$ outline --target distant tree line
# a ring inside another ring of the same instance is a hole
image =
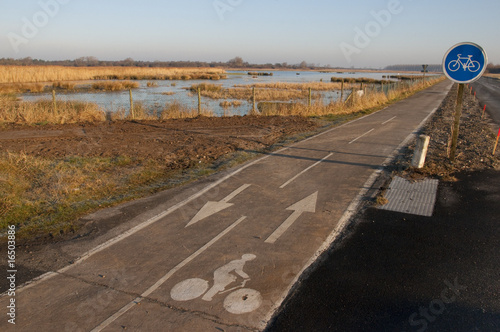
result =
[[[20,59],[6,58],[0,58],[0,65],[37,66],[48,66],[52,65],[74,67],[91,67],[104,66],[149,67],[217,67],[232,68],[236,69],[240,68],[269,69],[305,69],[328,68],[328,67],[321,67],[318,65],[310,64],[303,60],[300,64],[289,65],[287,62],[281,63],[251,64],[245,61],[240,57],[236,57],[226,62],[181,61],[140,61],[129,58],[117,61],[111,61],[101,60],[92,56],[88,56],[72,60],[54,60],[50,61],[38,59],[34,59],[30,57]]]
[[[490,64],[487,66],[486,72],[491,73],[500,73],[500,65],[496,65]]]
[[[405,65],[391,65],[384,68],[385,70],[392,71],[423,71],[423,69],[422,65],[411,64],[407,64]],[[442,72],[442,65],[438,64],[431,64],[433,65],[428,65],[427,70],[427,72]]]

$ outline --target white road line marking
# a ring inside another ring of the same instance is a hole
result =
[[[374,128],[364,134],[360,136],[348,143],[349,144],[351,144],[355,142],[363,137],[367,135],[376,129]]]
[[[307,168],[301,172],[285,183],[281,186],[280,185],[280,189],[282,189],[284,188],[294,181],[303,174],[307,172],[311,169],[315,167],[333,155],[333,153],[331,153],[325,157],[311,166]]]
[[[197,257],[208,249],[219,240],[246,219],[248,217],[243,216],[230,226],[194,253],[188,257],[176,266],[166,274],[153,285],[138,297],[131,302],[126,305],[113,315],[103,322],[98,326],[91,331],[93,332],[97,332],[101,331],[112,323],[145,298],[151,294],[155,291],[164,283],[177,272],[182,268],[188,264]]]
[[[234,204],[228,202],[252,185],[248,184],[245,184],[220,201],[216,202],[210,201],[206,203],[186,226],[186,228],[208,217],[217,213],[234,205]]]
[[[398,117],[396,116],[394,116],[394,117],[382,123],[382,125],[384,125],[390,122],[396,118]]]
[[[265,244],[266,243],[274,244],[292,225],[301,215],[305,212],[315,213],[318,196],[318,192],[313,194],[293,205],[287,208],[286,210],[295,211],[265,240]]]

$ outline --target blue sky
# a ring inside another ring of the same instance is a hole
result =
[[[447,50],[456,43],[470,41],[481,45],[488,54],[490,63],[500,64],[500,44],[496,37],[499,28],[500,0],[352,0],[178,0],[174,1],[146,0],[2,0],[0,4],[0,57],[22,58],[27,56],[48,60],[73,59],[84,56],[93,56],[105,60],[120,60],[130,57],[137,60],[161,60],[226,61],[238,56],[251,63],[284,63],[295,64],[304,61],[310,63],[343,67],[369,67],[378,68],[393,64],[440,63]]]

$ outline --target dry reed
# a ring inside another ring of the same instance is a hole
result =
[[[390,102],[404,98],[444,79],[441,77],[427,81],[424,86],[422,82],[414,84],[402,84],[397,88],[389,90],[387,94],[383,92],[375,91],[370,91],[360,98],[355,92],[349,102],[337,101],[325,105],[321,100],[318,100],[310,106],[303,103],[260,103],[259,107],[262,115],[276,115],[287,116],[291,115],[306,116],[317,116],[338,115],[354,113],[363,110],[376,109]]]
[[[139,83],[135,82],[127,81],[105,81],[101,82],[93,83],[92,86],[91,86],[93,90],[106,91],[120,91],[137,88],[139,87]]]
[[[341,90],[341,84],[335,83],[320,82],[298,83],[275,82],[273,83],[261,83],[253,84],[249,87],[253,87],[261,89],[271,89],[294,90],[306,90],[310,89],[318,91],[322,91]],[[235,85],[235,87],[240,88],[246,88],[250,86],[246,85]],[[348,88],[347,84],[344,88]]]
[[[229,99],[252,100],[253,96],[252,87],[247,86],[243,88],[238,87],[236,88],[224,88],[219,85],[205,83],[193,85],[188,89],[193,92],[197,92],[199,87],[202,96],[214,99]],[[309,94],[307,90],[283,89],[256,89],[256,99],[260,101],[284,101],[308,98]],[[312,98],[318,98],[319,94],[314,94]]]
[[[238,107],[242,105],[242,102],[238,100],[233,100],[235,101],[224,101],[219,104],[221,107],[225,108],[234,107]]]
[[[214,116],[214,113],[211,111],[203,108],[201,114],[199,114],[197,109],[193,109],[186,106],[177,101],[172,101],[174,102],[167,103],[164,108],[161,112],[159,117],[161,121],[162,120],[172,119],[193,118],[197,117],[200,115],[209,117]]]
[[[0,113],[0,123],[13,123],[26,124],[49,123],[62,124],[67,123],[90,122],[105,121],[105,113],[95,104],[83,102],[65,101],[57,101],[55,111],[53,101],[47,100],[43,100],[35,102],[21,102],[7,96],[0,96],[0,108],[3,110]]]
[[[137,67],[74,67],[52,66],[0,66],[0,83],[31,83],[88,80],[103,79],[159,80],[196,79],[212,79],[217,80],[225,77],[225,70],[217,68],[159,68]]]

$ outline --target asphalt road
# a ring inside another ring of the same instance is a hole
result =
[[[162,193],[136,209],[144,212],[135,217],[135,227],[90,250],[65,268],[50,272],[41,279],[17,291],[15,297],[4,295],[0,300],[0,307],[5,308],[13,298],[17,306],[15,328],[5,319],[0,320],[0,331],[114,331],[126,329],[130,331],[251,331],[264,329],[298,278],[335,239],[356,211],[359,201],[371,186],[382,166],[390,157],[438,107],[451,87],[450,82],[442,82],[409,98],[384,109],[226,172],[211,177],[205,181]],[[126,205],[101,212],[103,219],[123,218]],[[92,218],[99,220],[99,213]]]
[[[300,282],[285,301],[282,309],[268,327],[265,332],[323,331],[454,331],[458,332],[481,331],[491,332],[500,330],[500,219],[500,170],[488,170],[459,174],[457,182],[449,183],[440,183],[433,217],[424,217],[370,208],[355,218],[355,223],[347,238],[325,255],[307,278]],[[483,106],[485,102],[497,129],[500,124],[500,81],[483,77],[472,86]]]
[[[479,80],[472,84],[472,88],[477,94],[478,99],[482,106],[486,105],[486,109],[488,113],[492,119],[496,124],[500,124],[500,80],[493,78],[483,77],[479,79]]]
[[[491,170],[460,175],[457,182],[440,184],[435,210],[433,217],[423,217],[371,208],[358,218],[349,238],[342,242],[341,247],[328,254],[324,260],[287,300],[284,308],[265,332],[300,331],[396,331],[401,332],[420,331],[489,332],[500,331],[500,242],[499,205],[500,171]]]

